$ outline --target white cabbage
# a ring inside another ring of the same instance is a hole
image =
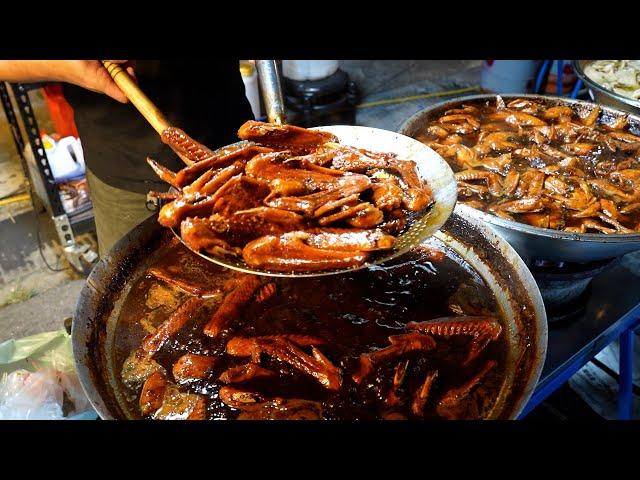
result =
[[[607,90],[613,91],[623,96],[636,100],[640,98],[640,60],[598,60],[588,65],[585,69],[586,76]]]

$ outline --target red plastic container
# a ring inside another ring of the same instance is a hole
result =
[[[74,112],[71,106],[65,99],[62,92],[62,85],[54,84],[43,88],[43,96],[53,124],[57,134],[62,138],[69,136],[79,137],[74,117]]]

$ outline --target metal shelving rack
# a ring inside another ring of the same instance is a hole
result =
[[[6,117],[10,126],[16,147],[24,169],[30,183],[32,195],[37,180],[44,186],[44,190],[39,197],[47,211],[50,215],[67,259],[72,266],[80,272],[84,271],[82,259],[87,250],[87,246],[80,246],[76,241],[75,236],[95,229],[92,209],[85,210],[74,214],[67,214],[60,199],[58,187],[53,175],[46,152],[42,143],[37,122],[29,96],[29,92],[45,85],[41,83],[27,84],[0,82],[0,96]],[[35,168],[30,168],[25,153],[26,143],[23,136],[23,130],[35,160]],[[11,97],[10,91],[18,108],[24,129],[20,128]],[[38,179],[31,178],[35,175],[39,175]]]

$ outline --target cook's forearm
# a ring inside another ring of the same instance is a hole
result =
[[[62,65],[60,61],[42,60],[0,60],[0,80],[12,82],[28,82],[51,81],[65,81]]]
[[[0,81],[19,82],[38,82],[49,81],[70,83],[95,92],[103,93],[122,103],[127,103],[127,97],[118,87],[100,61],[96,60],[0,60]],[[127,62],[122,60],[114,60],[114,62],[121,63]],[[128,73],[132,74],[129,68]]]

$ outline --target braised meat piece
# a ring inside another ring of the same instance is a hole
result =
[[[176,276],[170,272],[164,269],[156,267],[148,269],[147,274],[172,286],[185,293],[201,297],[214,295],[220,292],[221,288],[211,288],[201,284],[187,281]],[[173,297],[169,298],[161,298],[155,301],[160,304],[169,305],[173,304]]]
[[[172,371],[175,380],[179,383],[188,382],[194,380],[207,378],[216,363],[216,358],[214,357],[194,354],[184,354],[174,365]]]
[[[388,337],[391,343],[388,347],[368,353],[362,354],[360,357],[359,369],[352,375],[354,382],[361,383],[373,370],[378,364],[400,356],[413,351],[427,351],[433,349],[436,344],[431,336],[414,332],[414,333],[395,335]]]
[[[248,363],[248,364],[232,367],[224,371],[219,377],[220,381],[227,384],[232,383],[241,383],[258,378],[267,377],[271,377],[277,375],[272,371],[261,367],[253,363]]]
[[[266,354],[279,361],[287,363],[293,367],[317,379],[319,383],[330,390],[336,390],[340,388],[342,381],[340,368],[335,367],[315,346],[311,347],[312,355],[307,354],[285,336],[244,338],[240,340],[232,339],[227,345],[227,353],[231,355],[246,356],[251,356],[254,362],[259,362],[259,358],[262,353]]]
[[[440,318],[424,322],[410,322],[406,325],[408,329],[430,334],[436,336],[442,336],[447,337],[459,335],[467,335],[473,337],[465,364],[475,360],[490,342],[497,340],[502,331],[502,327],[496,318],[488,317],[474,317],[470,316],[466,317],[448,317]]]
[[[244,275],[236,287],[227,295],[204,328],[204,333],[211,337],[216,337],[232,322],[237,319],[242,310],[252,298],[257,289],[261,286],[261,282],[258,277],[251,275]]]
[[[238,137],[244,140],[252,141],[262,145],[275,146],[315,147],[330,142],[334,142],[338,139],[330,133],[310,130],[291,125],[281,125],[259,122],[250,120],[241,126],[238,132]]]
[[[156,372],[148,377],[143,386],[139,402],[142,415],[149,415],[157,410],[161,407],[167,386],[167,381],[164,375],[160,372]]]
[[[289,232],[279,236],[268,235],[248,243],[243,250],[243,260],[251,267],[277,271],[292,271],[327,270],[333,268],[344,268],[355,267],[363,264],[369,256],[368,252],[359,250],[335,249],[320,248],[310,245],[308,241],[314,235],[303,231]]]
[[[163,323],[160,326],[153,335],[146,337],[142,344],[142,349],[149,354],[153,354],[157,352],[169,338],[173,336],[190,320],[199,312],[203,305],[203,300],[197,297],[192,297],[187,300]]]
[[[429,398],[430,391],[432,386],[438,375],[438,370],[428,372],[423,382],[419,388],[414,394],[413,401],[411,407],[413,414],[417,416],[422,416],[426,403]]]

